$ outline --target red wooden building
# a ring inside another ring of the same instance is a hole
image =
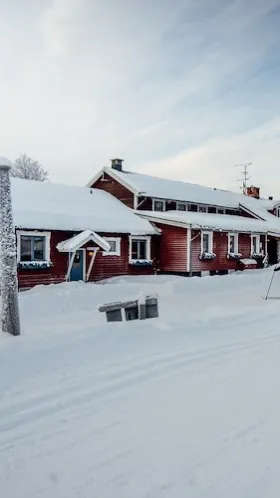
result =
[[[29,288],[39,284],[48,284],[74,280],[95,281],[119,275],[152,274],[154,270],[155,249],[160,232],[148,221],[137,216],[121,202],[107,193],[100,190],[81,187],[74,187],[17,179],[12,179],[12,197],[14,221],[16,229],[19,289]]]
[[[262,266],[264,259],[269,259],[270,263],[275,263],[279,260],[280,222],[280,202],[272,199],[260,199],[258,189],[251,187],[246,195],[188,183],[149,176],[123,170],[122,159],[113,159],[111,168],[105,167],[92,178],[88,186],[103,190],[112,194],[146,220],[151,222],[161,231],[156,252],[156,264],[158,272],[174,273],[185,275],[196,275],[221,274],[246,268],[254,268]]]

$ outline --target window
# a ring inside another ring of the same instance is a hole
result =
[[[229,233],[228,236],[228,253],[235,254],[239,253],[238,252],[238,234],[236,233]]]
[[[208,209],[208,213],[216,213],[217,211],[216,207],[209,206]]]
[[[201,212],[207,212],[207,208],[203,206],[199,206],[198,211]]]
[[[121,238],[108,237],[104,237],[105,240],[109,243],[110,247],[110,251],[103,251],[103,256],[120,256],[121,254]]]
[[[198,210],[198,206],[195,204],[191,204],[189,210],[193,212],[197,212]]]
[[[202,232],[201,237],[201,253],[212,253],[213,251],[213,233],[211,232]]]
[[[17,256],[18,262],[42,262],[49,261],[50,257],[50,233],[42,232],[30,232],[18,231],[17,234]]]
[[[217,212],[219,214],[224,214],[224,209],[218,209]]]
[[[260,235],[252,235],[251,238],[251,253],[254,254],[259,254],[261,252],[260,241]]]
[[[177,202],[176,206],[177,208],[177,210],[182,211],[186,211],[187,206],[185,205],[187,204]]]
[[[161,200],[159,200],[153,199],[153,210],[156,211],[165,211],[166,209],[166,205],[165,201]]]
[[[142,237],[130,237],[130,260],[131,262],[136,261],[146,261],[151,259],[150,248],[150,237],[146,237],[140,236]]]

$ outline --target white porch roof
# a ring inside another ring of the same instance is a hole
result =
[[[80,248],[85,244],[90,241],[94,242],[104,250],[109,252],[110,248],[109,243],[102,237],[94,232],[90,230],[86,230],[56,245],[59,252],[74,252]]]

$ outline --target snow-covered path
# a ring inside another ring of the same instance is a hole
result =
[[[280,401],[278,397],[278,380],[280,376],[280,301],[261,300],[271,276],[269,271],[199,279],[161,278],[120,280],[111,285],[68,284],[46,288],[38,288],[20,296],[24,335],[18,339],[1,335],[0,348],[0,495],[6,498],[186,498],[264,498],[278,498],[280,493]],[[160,296],[160,319],[134,323],[106,324],[104,316],[95,311],[98,303],[139,294],[139,292],[157,292]],[[280,277],[276,277],[273,294],[280,294]]]

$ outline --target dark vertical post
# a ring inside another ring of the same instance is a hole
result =
[[[20,324],[18,298],[17,258],[16,255],[16,242],[15,231],[13,223],[11,191],[10,172],[11,164],[7,159],[0,158],[0,263],[1,285],[1,300],[2,304],[1,319],[2,330],[16,336],[20,334]]]

